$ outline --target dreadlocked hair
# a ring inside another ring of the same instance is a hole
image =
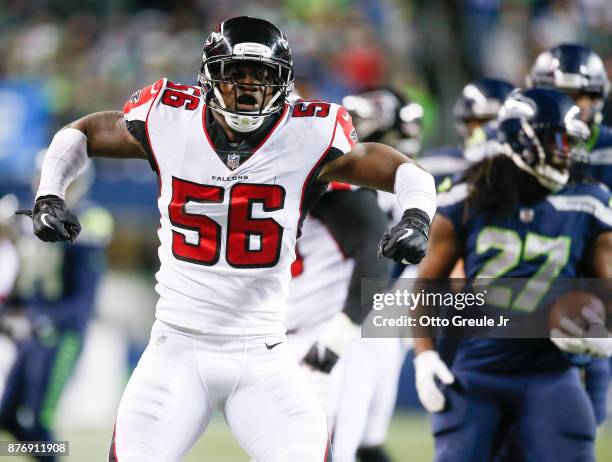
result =
[[[540,184],[534,176],[518,168],[511,158],[505,155],[499,155],[487,158],[468,168],[462,179],[468,184],[468,195],[463,217],[464,221],[468,221],[470,216],[483,212],[499,217],[507,217],[513,213],[517,205],[531,205],[544,198],[550,191]]]

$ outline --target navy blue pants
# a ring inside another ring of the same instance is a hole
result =
[[[51,429],[56,408],[63,389],[74,368],[75,363],[82,349],[82,333],[74,331],[60,331],[53,338],[39,339],[35,337],[19,343],[17,347],[17,356],[7,379],[5,390],[0,403],[0,428],[10,432],[18,441],[53,441]],[[44,457],[39,460],[51,461],[52,457]]]
[[[457,381],[452,385],[443,388],[448,403],[444,412],[432,414],[432,428],[435,439],[435,461],[440,462],[487,462],[493,459],[507,439],[509,429],[513,428],[527,460],[535,462],[587,462],[595,461],[594,448],[596,423],[593,408],[581,382],[578,368],[574,367],[561,372],[518,374],[501,374],[459,370],[453,370]]]
[[[610,360],[606,359],[595,359],[584,366],[584,377],[585,387],[592,403],[598,425],[600,425],[605,421],[606,415],[606,410],[608,391],[610,380]]]

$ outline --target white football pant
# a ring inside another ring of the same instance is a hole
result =
[[[383,445],[386,440],[388,429],[394,410],[400,371],[408,348],[405,340],[396,338],[360,338],[353,341],[345,354],[343,376],[333,435],[334,462],[355,462],[357,448]]]
[[[150,341],[125,390],[119,406],[109,460],[123,462],[178,462],[194,444],[207,427],[214,408],[221,409],[234,436],[245,451],[257,462],[322,462],[326,456],[328,435],[324,415],[313,392],[304,379],[283,335],[230,337],[226,336],[206,335],[156,321],[153,327]]]

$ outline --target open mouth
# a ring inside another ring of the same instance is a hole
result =
[[[253,111],[259,109],[256,107],[258,104],[257,98],[251,94],[243,94],[238,96],[237,101],[237,105],[239,110],[249,111]]]

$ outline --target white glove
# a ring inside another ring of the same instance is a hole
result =
[[[589,323],[588,329],[584,329],[572,320],[566,317],[560,319],[559,323],[563,330],[555,328],[551,329],[550,333],[551,341],[562,351],[575,354],[587,354],[595,357],[606,358],[612,356],[612,338],[609,338],[609,334],[603,325],[601,319],[598,314],[589,308],[585,308],[581,311],[583,316]]]
[[[420,402],[428,412],[433,413],[443,410],[445,403],[445,397],[436,384],[435,379],[438,378],[442,383],[447,385],[454,382],[454,377],[446,365],[440,358],[437,352],[433,350],[428,350],[420,353],[414,358],[416,388]]]
[[[18,314],[11,314],[0,317],[0,332],[4,332],[15,341],[22,341],[31,337],[32,333],[32,326],[29,319],[26,316]]]
[[[315,369],[327,373],[331,372],[333,367],[355,337],[359,336],[359,326],[353,323],[345,313],[340,312],[329,321],[324,329],[320,338],[312,346],[302,361]]]

